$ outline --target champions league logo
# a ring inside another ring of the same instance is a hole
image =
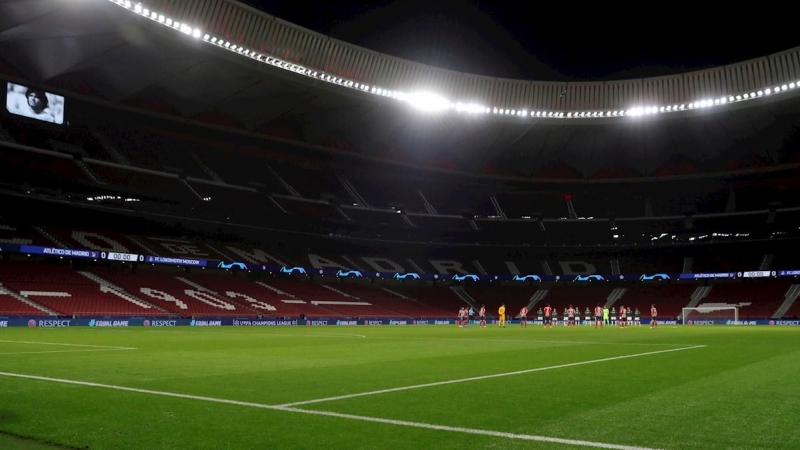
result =
[[[27,326],[30,327],[36,327],[37,325],[37,321],[32,319],[28,321]]]
[[[146,327],[152,326],[151,325],[151,324],[150,320],[144,320],[143,322],[143,326]]]

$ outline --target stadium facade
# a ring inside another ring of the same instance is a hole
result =
[[[649,298],[661,298],[671,315],[688,305],[741,306],[742,316],[762,320],[796,315],[798,259],[794,251],[799,225],[797,135],[800,49],[723,67],[653,79],[565,83],[497,79],[448,71],[378,54],[305,30],[235,2],[219,0],[134,2],[97,0],[72,2],[44,1],[29,9],[12,2],[0,5],[0,76],[9,86],[0,137],[3,248],[7,315],[169,315],[205,317],[352,317],[439,318],[455,312],[456,306],[509,298],[509,305],[532,307],[545,298],[557,306],[576,297],[613,306],[618,299],[645,308]],[[32,96],[31,89],[47,91],[51,111],[60,97],[60,112],[19,113],[25,105],[10,107],[11,93]],[[46,259],[73,260],[72,267],[28,265],[20,262],[37,253]],[[85,304],[64,309],[49,298],[85,298]],[[196,274],[206,269],[237,274],[237,278],[210,279]],[[36,275],[51,270],[58,282]]]

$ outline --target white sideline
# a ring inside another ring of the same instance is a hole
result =
[[[0,353],[0,356],[5,355],[13,355],[36,354],[41,354],[64,353],[91,352],[116,351],[137,350],[133,348],[109,348],[107,349],[97,349],[75,350],[66,350],[44,351],[15,352]]]
[[[686,347],[611,357],[593,360],[556,365],[488,375],[443,381],[393,388],[384,389],[324,398],[314,399],[278,405],[282,407],[291,407],[367,396],[410,390],[431,387],[496,378],[544,371],[563,368],[572,367],[597,363],[645,356],[693,349],[707,347],[704,345],[698,345],[696,346]]]
[[[108,346],[95,345],[79,344],[61,343],[43,342],[25,341],[11,340],[0,340],[0,342],[5,343],[14,343],[25,344],[44,345],[63,346],[78,347],[82,347],[104,349],[131,350],[136,350],[137,348],[130,347]]]
[[[348,414],[327,411],[307,410],[302,409],[210,397],[134,388],[122,386],[37,376],[12,373],[0,372],[0,376],[51,382],[66,384],[100,388],[144,394],[186,399],[280,411],[322,416],[392,425],[462,433],[496,437],[519,440],[536,441],[586,447],[600,448],[616,450],[658,450],[653,448],[621,445],[597,442],[503,432],[479,429],[474,429],[373,417]]]

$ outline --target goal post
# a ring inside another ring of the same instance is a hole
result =
[[[686,307],[682,308],[681,317],[681,323],[684,325],[691,324],[697,321],[703,322],[712,321],[732,321],[735,323],[739,323],[739,306],[725,305],[716,306],[708,305],[707,306],[691,307]]]

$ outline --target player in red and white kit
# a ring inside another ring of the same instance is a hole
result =
[[[553,310],[552,308],[548,303],[543,310],[544,314],[544,326],[545,328],[549,326],[552,327],[552,318]]]
[[[458,316],[458,325],[459,327],[463,327],[464,322],[465,308],[463,308],[463,307],[459,309]]]
[[[657,310],[654,304],[653,305],[652,303],[650,313],[651,311],[651,328],[656,328],[657,326]]]
[[[522,328],[527,328],[528,323],[527,316],[528,311],[527,307],[523,306],[520,311],[520,324]]]
[[[486,317],[485,312],[486,310],[485,305],[482,304],[480,309],[479,312],[480,327],[486,328]]]
[[[572,327],[576,326],[575,311],[575,310],[571,304],[567,310],[568,322],[567,326],[572,326]]]
[[[603,326],[603,308],[598,303],[594,310],[595,322],[595,328],[597,328],[599,323],[601,329]]]
[[[627,311],[624,305],[620,307],[619,316],[619,324],[620,328],[627,328]]]

